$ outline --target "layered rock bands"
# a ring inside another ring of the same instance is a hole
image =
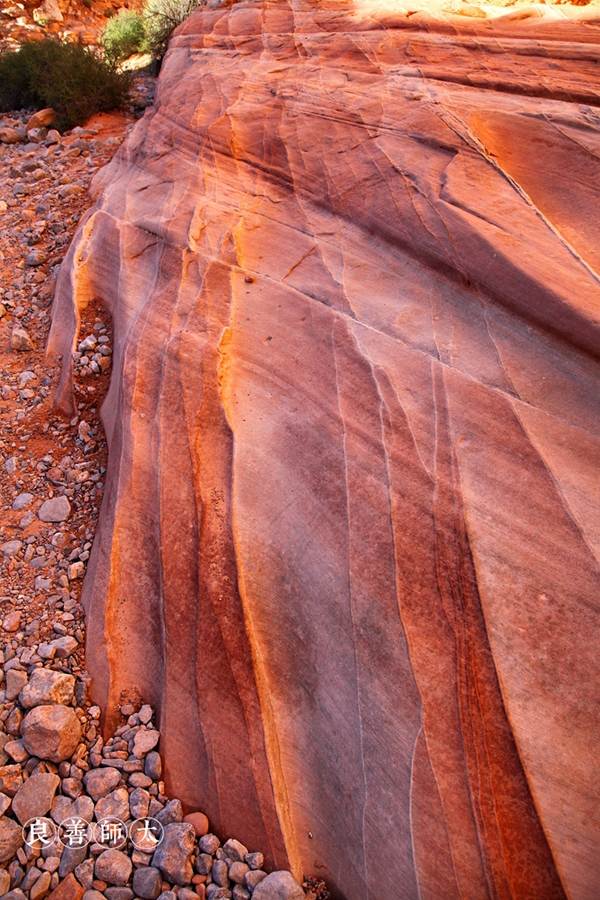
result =
[[[49,349],[66,360],[56,403],[67,415],[72,411],[71,358],[82,308],[100,299],[114,318],[114,369],[103,416],[111,450],[105,497],[84,593],[88,619],[87,660],[96,701],[109,710],[136,692],[158,709],[169,791],[208,815],[216,832],[264,850],[268,865],[324,877],[336,896],[354,900],[592,900],[600,896],[600,813],[597,752],[600,709],[599,549],[600,161],[600,35],[592,21],[434,19],[373,4],[267,1],[199,11],[177,31],[162,68],[156,100],[114,159],[95,179],[95,205],[82,221],[59,277]]]

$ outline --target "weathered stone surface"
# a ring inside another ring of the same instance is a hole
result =
[[[42,522],[52,523],[59,522],[64,522],[70,516],[71,508],[68,498],[64,496],[58,496],[45,501],[39,509],[38,516]]]
[[[393,6],[293,1],[248,3],[199,11],[175,34],[159,78],[156,103],[94,183],[96,206],[85,218],[59,272],[49,349],[65,360],[58,407],[72,415],[71,364],[80,312],[92,296],[102,298],[115,321],[112,387],[103,410],[111,455],[99,530],[84,589],[94,699],[110,712],[132,688],[159,707],[167,784],[189,809],[202,809],[216,832],[265,852],[266,866],[327,876],[348,900],[427,897],[500,896],[588,899],[598,893],[600,822],[596,724],[600,705],[599,534],[599,209],[598,28],[572,21],[477,19],[406,14]]]
[[[302,888],[293,878],[289,871],[277,871],[269,874],[256,887],[252,896],[258,900],[304,900],[305,894]]]
[[[0,865],[3,866],[9,862],[23,844],[24,840],[21,827],[12,819],[3,816],[0,819]]]
[[[31,755],[57,763],[70,757],[73,753],[81,737],[81,725],[72,708],[59,705],[53,706],[38,706],[27,713],[21,726],[21,733],[24,745]]]
[[[112,885],[122,886],[126,884],[131,874],[133,866],[132,862],[129,856],[119,850],[113,849],[108,849],[99,855],[95,864],[95,877]]]
[[[44,816],[49,811],[57,789],[60,783],[60,778],[56,775],[48,773],[38,773],[30,776],[18,790],[12,802],[12,809],[21,823],[23,825],[32,818]]]
[[[110,767],[104,767],[102,768],[92,769],[83,775],[83,781],[87,792],[94,801],[97,801],[115,789],[119,783],[121,777],[120,773],[117,769]]]
[[[11,339],[11,348],[18,351],[27,351],[33,349],[34,345],[32,340],[27,331],[23,328],[19,327],[15,327],[12,332]]]
[[[21,766],[17,764],[11,764],[0,767],[0,790],[10,797],[14,797],[23,782],[23,778]]]
[[[26,709],[30,709],[36,706],[52,704],[69,704],[74,695],[75,680],[73,676],[66,673],[59,672],[44,668],[40,668],[33,672],[27,684],[20,692],[19,703]]]
[[[163,826],[173,823],[179,823],[183,821],[183,811],[181,801],[176,799],[170,801],[165,805],[164,809],[158,812],[155,817]]]
[[[191,856],[194,845],[195,835],[193,827],[188,823],[173,823],[165,826],[163,838],[152,857],[152,866],[158,868],[169,883],[182,885],[189,884],[193,875]]]
[[[129,818],[129,795],[126,788],[122,787],[115,790],[102,797],[97,802],[95,808],[95,817],[99,821],[103,818],[115,816],[123,821]]]
[[[9,702],[15,700],[27,683],[28,678],[27,673],[17,670],[9,670],[6,674],[6,683],[5,687],[6,693],[6,698]]]
[[[87,846],[75,846],[74,847],[66,846],[61,856],[58,872],[59,876],[63,878],[73,872],[79,865],[83,864],[87,854]]]
[[[145,900],[155,900],[161,892],[162,880],[162,876],[159,869],[151,866],[147,867],[142,867],[135,870],[132,884],[135,895]]]

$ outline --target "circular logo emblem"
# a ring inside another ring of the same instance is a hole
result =
[[[121,849],[127,843],[127,828],[124,822],[116,817],[109,816],[96,822],[93,827],[93,838],[96,843],[106,849]]]
[[[22,828],[24,843],[28,846],[39,851],[55,842],[58,835],[58,827],[51,819],[44,817],[31,818]]]
[[[135,849],[146,854],[153,853],[156,848],[163,838],[164,830],[162,825],[157,819],[149,817],[137,819],[130,825],[129,831],[129,835]]]

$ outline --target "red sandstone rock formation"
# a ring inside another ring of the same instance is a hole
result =
[[[69,359],[83,305],[100,297],[113,315],[116,348],[111,388],[103,411],[111,455],[101,524],[84,590],[89,622],[87,654],[96,699],[111,711],[123,691],[136,690],[159,709],[170,792],[208,813],[212,827],[266,853],[270,864],[324,877],[347,900],[556,900],[600,897],[600,814],[598,772],[600,621],[598,614],[599,556],[600,154],[598,28],[573,21],[434,19],[341,3],[281,1],[199,12],[177,32],[160,76],[157,101],[95,184],[96,205],[83,221],[60,275],[50,349]],[[65,364],[57,404],[71,410],[71,366]]]

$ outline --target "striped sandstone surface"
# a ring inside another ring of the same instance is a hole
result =
[[[267,866],[324,877],[331,892],[348,900],[559,900],[593,900],[600,893],[600,822],[597,753],[600,683],[599,555],[600,155],[600,33],[595,19],[542,14],[539,7],[487,18],[372,4],[282,1],[200,10],[175,33],[158,82],[155,102],[93,185],[95,205],[83,219],[59,275],[49,350],[66,360],[56,403],[72,415],[71,358],[83,309],[99,299],[114,319],[113,374],[102,413],[110,449],[106,490],[83,594],[93,699],[111,715],[123,698],[139,696],[156,708],[168,792],[207,814],[215,831],[263,850]]]

